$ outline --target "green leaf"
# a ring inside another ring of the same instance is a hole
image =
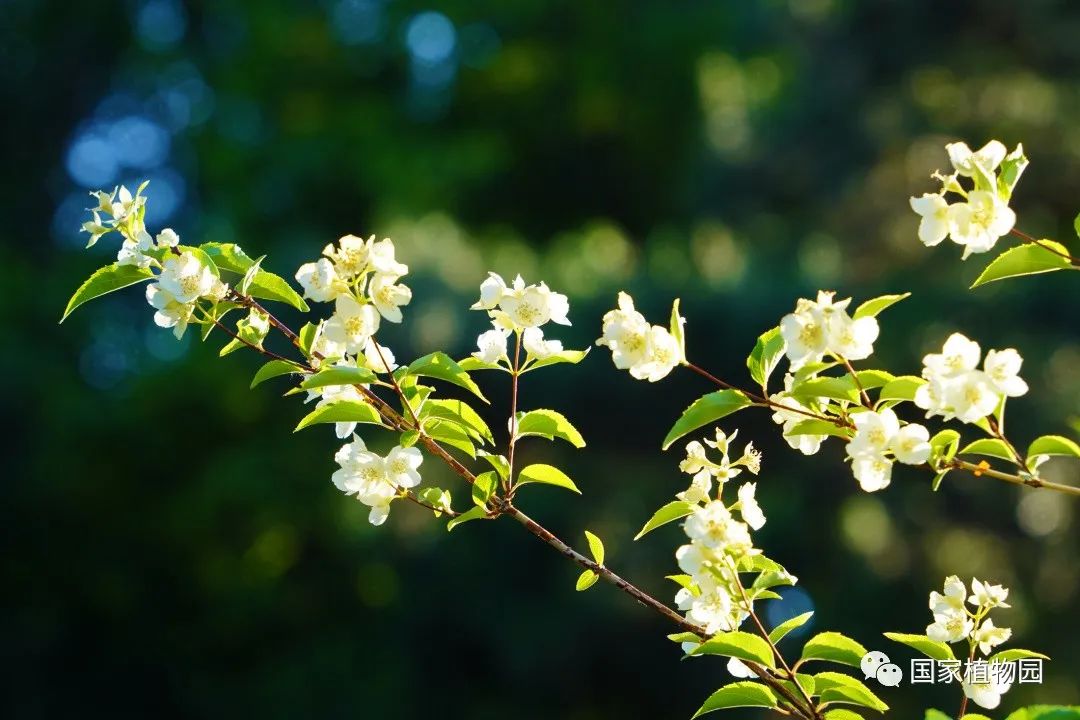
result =
[[[477,455],[490,464],[495,470],[503,481],[509,479],[509,464],[506,458],[502,455],[489,453],[482,450],[478,450]]]
[[[1039,240],[1041,244],[1027,243],[1008,249],[997,257],[988,265],[971,286],[973,288],[995,281],[1007,278],[1050,272],[1070,268],[1070,261],[1056,252],[1068,254],[1068,249],[1062,244],[1048,240]],[[1048,247],[1058,251],[1053,252]]]
[[[656,511],[653,515],[634,538],[635,541],[642,537],[653,530],[663,525],[691,514],[697,507],[693,504],[682,501],[674,501],[668,503]]]
[[[827,398],[855,402],[859,401],[859,394],[853,380],[849,375],[842,377],[821,377],[809,379],[794,385],[790,394],[794,398],[804,403],[819,398]]]
[[[302,369],[297,365],[293,363],[275,359],[270,361],[262,366],[255,375],[249,387],[253,388],[265,381],[283,375],[302,372]]]
[[[695,643],[700,643],[701,639],[697,634],[689,632],[681,632],[681,633],[668,634],[667,638],[672,641],[678,643],[690,642]]]
[[[1080,457],[1080,445],[1066,437],[1055,435],[1046,435],[1038,438],[1032,442],[1028,449],[1027,455],[1030,457],[1038,455],[1052,455]]]
[[[597,536],[586,529],[585,534],[593,558],[598,565],[603,565],[605,557],[605,549],[603,543],[598,536]]]
[[[779,624],[769,632],[769,639],[774,645],[789,633],[805,624],[813,616],[814,612],[810,611],[791,618]]]
[[[300,330],[298,334],[300,348],[306,356],[310,356],[312,348],[317,337],[321,330],[321,324],[317,324],[308,322]]]
[[[564,440],[577,448],[585,447],[585,442],[579,431],[561,414],[553,410],[545,409],[539,409],[518,414],[515,426],[517,438],[532,435],[544,437],[550,440],[557,438]]]
[[[494,444],[494,440],[491,430],[476,411],[463,401],[454,399],[429,399],[424,403],[421,414],[421,418],[431,416],[438,417],[455,422],[469,431],[478,439]]]
[[[836,632],[823,632],[813,637],[804,645],[801,657],[801,661],[818,660],[827,661],[859,667],[861,659],[867,652],[863,646],[854,640]]]
[[[913,401],[918,388],[927,383],[926,380],[920,377],[912,376],[899,376],[884,385],[880,391],[879,396],[879,400],[894,400]]]
[[[533,483],[539,483],[552,485],[564,488],[576,493],[581,494],[574,482],[560,470],[550,465],[542,464],[534,464],[526,467],[520,471],[515,487]]]
[[[862,715],[850,710],[842,708],[836,708],[826,711],[824,715],[825,720],[864,720]]]
[[[666,450],[679,438],[699,428],[722,418],[750,405],[751,401],[740,391],[727,389],[708,394],[698,399],[688,407],[666,436],[663,442],[662,449]]]
[[[419,432],[416,430],[408,430],[400,435],[399,444],[403,447],[413,447],[419,439]]]
[[[778,364],[785,347],[785,342],[778,326],[765,332],[758,338],[754,348],[746,362],[752,378],[763,388],[767,388],[768,379]]]
[[[674,575],[665,576],[665,578],[674,582],[680,586],[692,592],[696,592],[696,587],[691,576],[687,574],[678,574]]]
[[[1001,662],[1014,661],[1022,659],[1035,659],[1050,660],[1050,657],[1044,654],[1029,650],[1017,648],[999,651],[987,659],[988,662]]]
[[[344,422],[353,422],[382,425],[381,417],[374,407],[364,402],[356,400],[339,400],[317,408],[303,418],[293,432],[301,430],[316,424]]]
[[[865,390],[881,387],[896,379],[895,376],[885,370],[869,369],[856,371],[860,386]]]
[[[983,455],[1012,461],[1013,458],[1008,445],[1001,440],[989,438],[985,438],[974,441],[958,451],[957,454],[962,455],[968,454]]]
[[[454,422],[437,418],[430,418],[424,421],[424,432],[432,439],[460,450],[472,458],[476,458],[476,450],[470,434]]]
[[[370,369],[358,367],[330,365],[323,368],[318,372],[310,375],[303,380],[299,387],[306,390],[329,386],[368,384],[376,380],[376,376]]]
[[[262,261],[265,259],[266,255],[264,255],[254,261],[252,265],[246,270],[240,282],[237,286],[238,292],[242,295],[248,295],[249,291],[257,273],[259,272]]]
[[[1080,720],[1080,706],[1061,706],[1037,705],[1020,709],[1007,716],[1006,720]]]
[[[479,370],[505,370],[507,369],[497,364],[486,363],[473,356],[469,356],[458,362],[459,366],[464,370],[468,372]]]
[[[822,703],[847,703],[869,708],[881,712],[888,710],[888,706],[882,701],[863,683],[857,679],[840,673],[830,672],[823,672],[815,675],[816,690]]]
[[[935,660],[952,660],[956,659],[951,648],[945,643],[933,640],[924,635],[897,633],[885,632],[884,637],[908,646]]]
[[[481,507],[474,507],[469,510],[456,517],[451,519],[447,524],[447,528],[448,532],[460,525],[467,522],[480,519],[487,519],[487,512],[485,508]]]
[[[852,316],[854,320],[864,317],[874,317],[884,310],[898,302],[909,297],[911,293],[906,293],[880,296],[866,301],[859,305]]]
[[[952,717],[947,714],[935,709],[927,709],[923,720],[952,720]]]
[[[126,287],[154,278],[154,274],[148,269],[143,269],[133,266],[114,263],[94,272],[75,292],[68,302],[61,319],[61,323],[79,306],[93,299]]]
[[[1022,144],[1018,144],[1014,151],[1008,154],[999,166],[996,185],[997,194],[1003,200],[1008,202],[1017,183],[1029,163],[1024,153]]]
[[[528,368],[521,371],[522,374],[544,367],[560,363],[578,364],[588,355],[589,349],[584,350],[565,350],[551,355],[543,359],[533,362]],[[490,365],[483,363],[475,358],[472,358],[485,367],[479,369],[495,369],[501,367],[497,365]]]
[[[281,277],[260,268],[256,272],[250,283],[247,294],[253,297],[286,303],[303,312],[308,312],[310,308],[300,295]],[[219,268],[244,276],[255,263],[239,246],[229,243],[211,243],[200,244],[199,249]]]
[[[407,372],[412,375],[432,377],[446,381],[468,390],[485,402],[488,402],[476,384],[469,376],[467,372],[451,358],[443,352],[434,352],[416,360],[408,366]]]
[[[778,706],[778,701],[772,690],[760,683],[749,681],[742,681],[730,684],[719,689],[711,695],[693,717],[696,718],[704,714],[718,710],[739,707],[760,707],[773,708]]]
[[[584,570],[578,578],[576,582],[575,589],[580,592],[586,590],[596,583],[599,577],[593,570]]]
[[[418,494],[419,498],[432,505],[437,508],[450,507],[451,496],[449,491],[438,487],[427,487],[420,490]],[[443,511],[441,510],[433,510],[434,517],[442,517]]]
[[[205,251],[198,247],[180,245],[176,248],[182,252],[188,252],[197,257],[198,260],[211,271],[215,278],[220,278],[220,270],[215,261]]]
[[[851,432],[843,427],[839,427],[834,423],[822,420],[808,419],[797,422],[789,431],[784,432],[784,436],[805,435],[829,435],[843,438],[847,438],[851,437]]]
[[[941,459],[946,461],[950,460],[955,456],[959,443],[960,436],[957,431],[950,429],[946,429],[939,432],[932,437],[929,442],[932,450],[932,457]]]
[[[680,357],[685,359],[685,318],[680,315],[679,311],[680,299],[676,298],[673,303],[670,319],[670,333],[676,342],[680,350]]]
[[[738,631],[720,633],[708,639],[692,651],[689,655],[721,655],[755,663],[771,668],[775,668],[774,656],[768,643],[760,637],[746,632]]]
[[[498,484],[498,479],[495,471],[487,471],[476,476],[475,481],[472,486],[471,493],[472,500],[477,506],[486,507],[487,502],[496,491]]]

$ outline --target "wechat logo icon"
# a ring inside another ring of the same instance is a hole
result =
[[[860,666],[865,679],[874,678],[883,686],[894,687],[899,686],[903,679],[903,672],[899,666],[890,662],[889,658],[885,653],[878,651],[870,651],[860,660]]]

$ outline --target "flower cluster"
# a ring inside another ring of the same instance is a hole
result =
[[[1009,591],[1001,586],[972,579],[970,596],[962,581],[956,575],[945,579],[943,593],[930,592],[929,605],[934,621],[926,630],[927,637],[938,642],[953,643],[967,640],[972,657],[976,648],[985,656],[995,647],[1011,638],[1012,631],[1008,628],[996,627],[987,614],[995,608],[1009,608],[1005,601]],[[981,707],[992,709],[998,706],[1001,697],[1010,687],[1012,683],[993,680],[984,683],[970,682],[965,678],[961,678],[965,695]]]
[[[83,223],[82,230],[91,236],[86,247],[91,247],[105,234],[116,231],[124,238],[116,259],[119,264],[147,268],[155,264],[162,255],[161,251],[177,247],[179,243],[179,237],[171,228],[164,229],[155,238],[147,231],[144,222],[146,198],[141,194],[148,183],[144,182],[133,196],[126,186],[117,186],[110,194],[100,190],[89,193],[98,200],[98,206],[86,209],[92,213],[92,220]]]
[[[783,317],[780,324],[781,334],[785,342],[785,351],[793,370],[797,370],[808,364],[821,362],[827,355],[839,360],[861,360],[870,356],[879,333],[879,327],[875,317],[863,317],[854,319],[845,311],[852,299],[834,301],[834,292],[820,291],[815,302],[804,298],[798,300],[794,312]]]
[[[738,568],[740,560],[761,553],[753,545],[749,529],[759,529],[765,522],[765,517],[755,498],[756,483],[744,483],[737,492],[737,499],[728,506],[722,499],[724,484],[744,468],[755,474],[760,470],[760,454],[749,443],[736,461],[729,460],[730,441],[734,439],[717,428],[715,441],[705,443],[719,452],[722,458],[717,463],[710,459],[701,443],[692,440],[687,446],[687,457],[680,465],[681,470],[694,476],[690,489],[677,495],[682,500],[696,506],[682,525],[691,542],[677,549],[676,556],[679,567],[690,577],[674,599],[690,621],[703,627],[708,635],[737,629],[749,615],[739,588]],[[710,497],[713,477],[719,486],[716,499]]]
[[[481,334],[477,340],[478,349],[472,356],[486,365],[509,364],[507,341],[511,333],[520,335],[521,346],[526,352],[526,362],[546,360],[564,351],[561,341],[545,339],[542,326],[549,322],[569,326],[569,303],[566,295],[554,292],[544,283],[527,285],[519,274],[509,287],[500,275],[492,272],[480,287],[480,298],[470,309],[487,311],[494,328]]]
[[[685,361],[683,349],[679,341],[672,332],[660,325],[650,325],[644,316],[636,310],[631,296],[621,291],[618,296],[618,308],[608,312],[603,316],[602,336],[595,344],[609,347],[616,368],[629,370],[632,377],[655,382],[665,377],[678,365]]]
[[[304,297],[317,302],[335,302],[335,311],[321,329],[323,355],[327,357],[341,357],[369,352],[377,356],[376,348],[368,349],[370,340],[378,330],[381,319],[396,323],[403,321],[401,307],[410,303],[412,296],[411,289],[397,281],[408,273],[408,266],[396,261],[394,243],[389,238],[378,241],[372,236],[365,240],[352,235],[340,237],[337,245],[329,244],[318,261],[301,265],[295,277],[304,290]]]
[[[851,459],[853,474],[863,490],[871,492],[883,489],[890,484],[893,460],[906,464],[921,465],[927,461],[931,453],[928,430],[924,426],[912,423],[902,426],[893,410],[887,408],[880,411],[867,411],[853,414],[851,418],[857,432],[847,445],[847,455]]]
[[[1009,155],[1004,145],[997,140],[993,140],[974,153],[964,142],[952,143],[946,147],[954,172],[946,177],[936,172],[933,177],[941,181],[942,186],[938,193],[929,193],[910,198],[911,207],[921,218],[918,234],[921,241],[928,246],[936,246],[947,237],[964,247],[963,258],[992,249],[999,238],[1009,233],[1015,224],[1015,213],[1008,205],[1012,190],[1027,164],[1021,144]],[[962,200],[950,204],[946,197],[950,193],[961,196]],[[960,177],[968,178],[973,186],[969,189],[963,188]]]
[[[1024,395],[1028,389],[1027,383],[1018,376],[1023,359],[1015,349],[991,350],[986,354],[982,370],[977,369],[981,355],[980,345],[959,333],[954,333],[946,340],[941,353],[928,354],[923,359],[922,375],[927,381],[915,394],[914,401],[917,406],[927,411],[927,417],[941,415],[947,420],[955,417],[963,422],[974,423],[992,414],[1004,398]]]
[[[228,288],[202,260],[199,256],[189,250],[167,256],[161,264],[161,271],[154,283],[146,287],[146,301],[156,310],[154,321],[160,327],[171,328],[178,339],[182,337],[194,314],[198,301],[204,297],[216,302],[225,298]]]
[[[381,525],[388,517],[390,503],[406,490],[417,486],[422,481],[418,469],[422,462],[422,454],[414,447],[395,446],[385,457],[368,450],[362,439],[354,435],[352,442],[345,445],[335,454],[335,460],[341,468],[331,476],[335,486],[348,495],[355,495],[360,502],[370,507],[369,520],[373,525]]]
[[[819,400],[800,401],[790,395],[794,384],[794,375],[787,373],[784,380],[786,389],[769,397],[770,401],[776,406],[781,406],[772,415],[773,421],[782,426],[783,437],[790,447],[799,451],[805,455],[813,455],[819,450],[822,443],[828,435],[792,434],[794,427],[808,418],[807,413],[819,414],[823,412],[825,403]]]

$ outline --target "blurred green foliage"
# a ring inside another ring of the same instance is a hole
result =
[[[325,0],[71,2],[6,0],[0,21],[5,222],[1,255],[6,469],[3,478],[5,717],[225,717],[240,711],[264,717],[686,718],[727,676],[719,660],[680,662],[662,621],[606,586],[575,594],[575,569],[510,523],[468,524],[448,538],[440,523],[404,506],[378,531],[328,482],[336,442],[325,427],[292,436],[299,403],[246,385],[258,361],[239,353],[218,361],[215,344],[173,343],[134,291],[81,308],[61,329],[55,323],[71,290],[109,255],[111,242],[84,254],[76,230],[89,186],[150,177],[151,224],[171,224],[185,239],[237,241],[283,276],[342,233],[393,235],[413,272],[409,322],[387,334],[400,359],[440,348],[467,354],[484,319],[466,310],[486,269],[541,279],[572,297],[568,347],[591,343],[617,289],[628,288],[656,321],[682,296],[691,358],[723,377],[741,380],[755,336],[819,286],[861,297],[910,289],[915,296],[885,314],[876,356],[891,370],[917,372],[919,357],[956,328],[992,347],[1018,347],[1032,391],[1009,409],[1016,440],[1062,430],[1080,406],[1076,280],[1063,273],[965,291],[988,257],[960,262],[954,247],[922,248],[906,198],[927,190],[949,140],[1024,142],[1032,163],[1012,203],[1026,232],[1070,242],[1080,180],[1080,7],[1075,2],[778,0],[750,3]],[[1001,615],[1019,644],[1051,654],[1044,686],[1016,686],[1004,703],[1079,702],[1077,506],[1066,498],[955,476],[935,496],[920,471],[901,468],[886,493],[859,493],[834,444],[809,461],[786,448],[765,414],[741,414],[738,427],[766,453],[758,495],[770,518],[759,540],[800,578],[803,591],[768,617],[774,622],[813,604],[815,629],[836,628],[906,664],[907,652],[880,637],[882,630],[919,631],[927,624],[926,595],[946,574],[977,575],[1011,586],[1014,609]],[[671,526],[632,546],[639,525],[686,482],[658,443],[680,410],[707,387],[681,374],[656,387],[632,381],[597,352],[580,365],[529,375],[521,403],[562,409],[590,441],[581,453],[537,441],[521,448],[529,461],[559,461],[579,483],[583,499],[535,487],[524,508],[570,539],[587,527],[605,539],[610,564],[665,599],[679,531]],[[900,718],[955,702],[956,690],[904,686],[881,692]],[[1054,479],[1075,480],[1076,465],[1057,464]],[[495,378],[487,394],[504,402],[508,389]],[[429,461],[425,477],[452,482]]]

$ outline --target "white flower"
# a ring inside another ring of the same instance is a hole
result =
[[[480,287],[480,297],[478,301],[471,306],[471,309],[482,310],[492,310],[497,307],[503,295],[507,290],[506,284],[501,276],[493,272],[489,272],[488,278],[483,281]]]
[[[892,440],[899,430],[899,422],[893,410],[885,409],[880,412],[867,411],[852,415],[852,421],[857,431],[847,447],[848,456],[855,458],[861,455],[881,456],[887,451]]]
[[[160,248],[170,248],[178,246],[180,239],[177,233],[172,228],[164,228],[156,237],[156,245]]]
[[[607,312],[603,318],[602,336],[595,344],[608,346],[611,350],[614,364],[619,369],[627,369],[649,362],[649,340],[650,326],[643,315],[635,310],[632,298],[625,291],[618,294],[618,309]]]
[[[408,447],[396,446],[389,453],[385,459],[386,472],[388,480],[395,485],[402,488],[410,488],[420,484],[421,478],[417,470],[423,459],[421,452],[416,447]]]
[[[395,248],[393,242],[388,238],[375,242],[373,236],[367,241],[368,249],[368,261],[372,270],[376,273],[396,277],[400,277],[408,274],[409,270],[408,266],[397,261],[395,257]]]
[[[995,585],[983,582],[973,578],[971,586],[972,588],[972,596],[968,598],[968,602],[978,607],[1001,607],[1006,608],[1010,607],[1005,601],[1008,596],[1009,590],[1000,585]]]
[[[750,668],[738,658],[733,657],[729,659],[726,667],[728,671],[733,677],[741,679],[757,677]]]
[[[125,237],[117,256],[118,264],[123,265],[132,265],[143,268],[148,267],[153,259],[145,253],[153,247],[153,239],[146,231],[141,229],[132,234],[134,239]]]
[[[974,638],[979,647],[980,651],[985,655],[989,654],[991,649],[1007,641],[1011,636],[1012,631],[1008,628],[999,628],[994,626],[992,619],[987,618],[975,632]]]
[[[745,483],[738,489],[739,507],[741,518],[753,529],[758,531],[766,522],[765,516],[755,497],[756,487],[756,483]]]
[[[335,460],[341,468],[332,474],[332,481],[337,488],[347,494],[368,494],[380,485],[388,484],[383,458],[367,449],[362,439],[353,435],[353,441],[341,447],[335,455]]]
[[[561,342],[556,340],[545,340],[542,329],[536,327],[525,328],[522,334],[522,342],[527,354],[538,360],[543,360],[563,351],[563,347]]]
[[[688,619],[697,624],[703,626],[707,634],[733,630],[737,626],[733,622],[733,604],[731,596],[718,587],[714,592],[705,592],[693,598],[691,605],[686,615]]]
[[[996,140],[992,140],[976,152],[972,152],[967,143],[961,142],[947,144],[945,148],[956,171],[961,175],[968,177],[973,177],[980,171],[990,177],[1005,158],[1007,151],[1004,145]]]
[[[337,273],[341,278],[350,279],[359,275],[366,269],[373,240],[373,236],[366,241],[353,235],[347,235],[339,238],[337,248],[332,244],[327,245],[323,250],[323,254],[332,260]]]
[[[929,432],[925,426],[913,423],[903,426],[891,440],[890,448],[898,462],[919,466],[927,461],[931,453],[931,447],[929,443]]]
[[[676,493],[676,497],[680,500],[694,504],[699,504],[708,501],[711,492],[712,484],[712,475],[708,470],[704,469],[693,475],[689,488],[682,492]]]
[[[914,197],[909,198],[911,207],[921,218],[918,233],[920,240],[927,246],[937,246],[949,233],[948,210],[948,203],[941,194],[931,194],[927,193],[918,198]]]
[[[988,191],[976,190],[968,193],[967,202],[956,203],[949,206],[948,213],[950,235],[953,241],[966,247],[961,258],[966,259],[971,253],[981,253],[992,249],[998,238],[1009,233],[1015,224],[1015,213],[995,193]]]
[[[513,288],[503,293],[499,301],[499,307],[514,328],[538,327],[550,321],[568,326],[570,323],[566,316],[569,308],[567,297],[551,291],[545,283],[526,286],[519,275],[515,280]]]
[[[947,339],[940,354],[929,354],[923,357],[924,371],[923,376],[928,378],[934,376],[950,378],[974,369],[978,366],[981,350],[978,343],[969,339],[960,333],[953,333]]]
[[[863,490],[867,492],[873,492],[883,489],[889,485],[891,481],[892,461],[883,455],[862,454],[852,459],[852,466],[853,474]]]
[[[971,371],[947,383],[945,390],[945,402],[958,419],[964,422],[973,423],[993,413],[1000,400],[995,388],[986,374],[980,371]]]
[[[796,311],[783,317],[780,322],[781,334],[785,342],[785,352],[791,364],[792,370],[796,370],[809,363],[821,361],[828,348],[828,334],[821,315],[808,301],[800,300]]]
[[[173,328],[174,335],[177,339],[181,338],[186,330],[194,309],[192,304],[180,303],[170,294],[164,291],[156,284],[147,286],[146,293],[147,302],[157,311],[154,316],[155,325],[165,328]]]
[[[983,364],[985,372],[997,391],[1009,397],[1017,397],[1026,394],[1028,390],[1028,384],[1018,376],[1023,359],[1015,349],[1009,348],[1002,350],[989,350]]]
[[[478,336],[477,342],[478,350],[471,355],[482,362],[489,364],[496,364],[501,360],[507,359],[507,331],[496,328],[487,331]]]
[[[402,322],[402,313],[400,307],[409,304],[412,298],[412,292],[410,288],[402,284],[395,284],[399,276],[377,272],[373,277],[368,288],[368,292],[372,302],[384,318],[391,322],[398,323]]]
[[[630,367],[630,374],[637,379],[645,379],[651,382],[655,382],[665,377],[683,360],[680,345],[667,329],[656,324],[649,331],[647,344],[649,355],[649,362]]]
[[[93,219],[82,224],[82,231],[88,233],[90,236],[86,248],[92,247],[102,235],[111,232],[112,228],[104,225],[102,223],[99,211],[95,209],[91,211]]]
[[[927,627],[926,632],[927,637],[938,642],[953,643],[964,639],[970,634],[973,628],[973,622],[965,613],[953,611],[951,612],[934,614],[934,622]]]
[[[1001,696],[1011,688],[1011,682],[969,683],[965,681],[962,685],[964,694],[976,704],[985,709],[995,709],[1000,704]]]
[[[726,507],[720,501],[712,501],[703,506],[690,515],[684,525],[686,535],[707,548],[737,556],[744,554],[752,548],[752,541],[746,524],[734,519]]]
[[[965,585],[956,575],[946,577],[944,583],[943,594],[932,591],[929,597],[929,608],[934,614],[963,611],[967,592]]]
[[[347,291],[345,283],[339,278],[334,265],[326,258],[322,258],[315,262],[306,263],[300,266],[295,276],[296,279],[304,289],[304,297],[317,302],[327,302],[332,301],[339,295]]]
[[[397,369],[396,359],[392,351],[387,347],[381,344],[377,344],[373,337],[369,339],[364,347],[364,353],[366,364],[370,369],[378,373],[389,373]]]
[[[190,252],[185,252],[180,255],[167,257],[164,262],[162,271],[157,280],[157,284],[162,291],[166,292],[177,302],[186,304],[193,302],[213,289],[216,278],[208,267],[204,266],[196,255]]]
[[[362,304],[350,295],[340,295],[335,302],[335,312],[324,326],[324,333],[329,340],[343,346],[348,353],[361,353],[368,340],[378,329],[380,315],[372,304]]]
[[[698,473],[705,469],[710,469],[713,464],[708,458],[704,448],[699,441],[693,440],[688,443],[686,447],[686,458],[680,462],[679,468],[683,472],[693,475]],[[726,446],[723,451],[726,452]]]
[[[828,335],[828,348],[831,353],[849,360],[860,360],[868,358],[873,352],[873,345],[879,334],[879,326],[875,317],[864,317],[852,320],[846,313],[840,312],[832,315],[827,321]]]

